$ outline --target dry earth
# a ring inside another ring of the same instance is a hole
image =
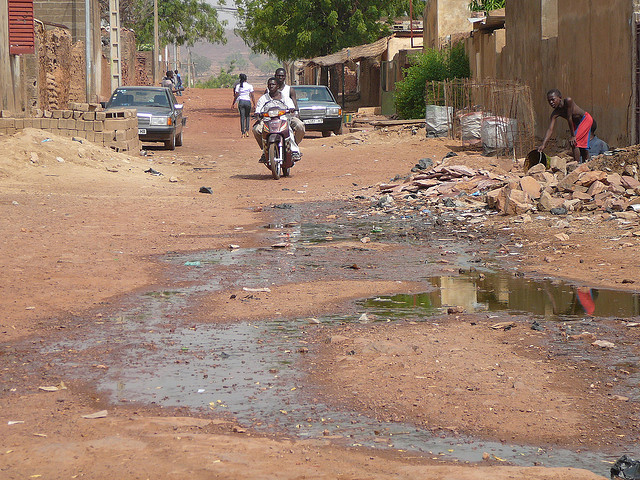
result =
[[[439,159],[458,145],[448,140],[432,140],[398,129],[356,135],[367,140],[358,144],[349,136],[325,138],[312,134],[303,143],[304,157],[289,178],[274,182],[258,162],[254,140],[240,138],[236,114],[228,110],[228,91],[191,91],[183,97],[189,117],[184,146],[171,153],[149,147],[148,156],[128,156],[33,130],[0,139],[1,298],[0,339],[2,442],[0,465],[1,478],[323,478],[589,479],[602,477],[581,469],[504,466],[495,458],[478,465],[459,465],[392,449],[344,448],[328,439],[304,440],[258,435],[228,419],[147,405],[116,406],[80,378],[60,377],[55,365],[39,363],[38,348],[47,345],[50,337],[82,324],[99,330],[108,309],[114,308],[126,293],[168,283],[171,271],[154,259],[162,253],[267,246],[262,225],[271,221],[273,204],[349,200],[372,193],[378,183],[407,172],[424,155]],[[539,332],[529,329],[529,318],[459,313],[424,322],[372,323],[331,329],[310,327],[309,384],[337,404],[345,404],[384,419],[403,419],[435,432],[444,430],[525,444],[600,450],[608,461],[639,440],[638,402],[622,400],[636,370],[605,367],[606,352],[590,345],[594,337],[622,345],[637,356],[638,330],[612,319],[588,326],[592,335],[573,340],[562,325]],[[597,213],[567,219],[569,227],[548,215],[523,224],[517,217],[490,217],[482,227],[482,246],[465,238],[468,249],[521,247],[504,265],[530,275],[550,275],[590,286],[633,289],[639,276],[637,225],[624,224]],[[269,318],[276,306],[281,316],[314,316],[339,311],[355,299],[375,295],[424,291],[422,282],[400,282],[330,276],[311,281],[276,285],[255,302],[232,302],[229,290],[208,295],[194,308],[199,323]],[[460,151],[454,162],[504,171],[519,166]],[[561,342],[567,342],[604,361],[581,361],[561,354]],[[516,327],[506,330],[488,328],[498,321],[516,321]],[[372,243],[366,246],[384,257],[392,246]],[[69,388],[54,392],[39,391],[40,386],[59,385],[61,381]],[[107,418],[81,418],[104,408]],[[441,273],[455,269],[455,260],[439,266]],[[213,188],[214,195],[197,193],[201,185]],[[558,240],[554,234],[569,233],[569,240]],[[163,176],[143,173],[151,166]],[[368,209],[367,201],[358,201],[359,208]]]

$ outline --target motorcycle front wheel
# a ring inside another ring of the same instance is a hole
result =
[[[269,145],[269,165],[273,178],[277,180],[281,177],[281,170],[282,162],[277,161],[279,149],[279,146],[274,143]]]

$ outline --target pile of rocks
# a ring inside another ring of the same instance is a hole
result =
[[[635,176],[602,170],[593,170],[589,163],[579,165],[574,162],[567,163],[565,159],[560,157],[551,157],[547,169],[544,164],[533,165],[521,178],[512,178],[503,186],[487,193],[486,198],[488,206],[506,214],[522,214],[533,210],[546,211],[556,214],[563,214],[573,211],[597,210],[622,212],[637,205],[640,210],[640,181]]]
[[[480,203],[505,215],[519,215],[535,211],[546,211],[556,214],[565,214],[570,212],[598,210],[612,212],[622,212],[630,209],[640,213],[640,184],[637,166],[626,162],[626,168],[611,168],[596,160],[583,165],[555,156],[550,158],[548,168],[543,163],[532,166],[524,175],[511,172],[503,175],[484,170],[477,170],[464,165],[443,165],[421,169],[408,177],[379,185],[379,190],[387,200],[381,207],[387,206],[390,197],[413,201],[420,199],[433,203],[439,200],[456,199],[465,200],[476,205]],[[607,164],[614,164],[615,160],[609,159]]]

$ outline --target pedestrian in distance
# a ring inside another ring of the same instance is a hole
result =
[[[588,161],[590,158],[589,150],[592,134],[595,130],[595,122],[590,114],[578,106],[571,97],[563,98],[561,92],[557,89],[552,89],[547,92],[547,101],[554,110],[551,115],[549,126],[542,143],[538,148],[539,153],[543,151],[554,130],[556,119],[561,117],[567,120],[571,136],[569,142],[572,148],[574,160],[579,163]]]
[[[247,78],[246,74],[242,73],[239,76],[239,81],[234,88],[234,97],[230,108],[233,109],[236,102],[240,116],[241,134],[243,138],[249,136],[250,122],[250,114],[252,106],[255,109],[256,104],[253,86],[247,82]]]
[[[182,91],[184,91],[184,89],[181,76],[179,73],[177,69],[175,69],[174,72],[174,77],[176,84],[176,95],[181,96],[182,96]]]
[[[174,77],[173,71],[169,70],[168,70],[163,78],[161,82],[161,86],[171,89],[173,91],[175,86]]]

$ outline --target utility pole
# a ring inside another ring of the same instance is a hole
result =
[[[154,44],[153,57],[152,68],[153,80],[152,84],[155,85],[158,83],[159,75],[158,76],[159,71],[158,64],[159,51],[158,28],[158,7],[157,0],[154,0]]]
[[[110,46],[111,68],[111,92],[122,85],[121,53],[120,36],[120,25],[119,0],[110,0],[109,4],[110,12]]]
[[[85,77],[86,99],[87,103],[91,103],[93,99],[91,94],[92,86],[92,57],[91,26],[91,0],[85,0],[85,73]]]

